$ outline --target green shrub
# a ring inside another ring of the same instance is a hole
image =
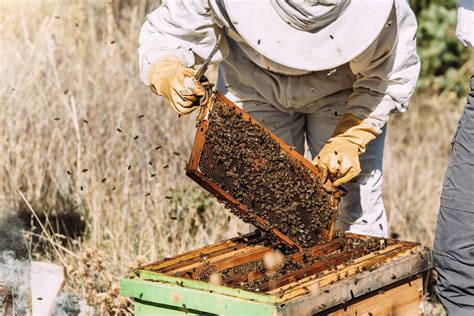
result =
[[[432,93],[440,93],[447,89],[455,92],[459,95],[465,93],[466,86],[464,78],[467,73],[460,73],[460,68],[465,64],[469,57],[468,49],[464,48],[455,36],[456,20],[456,0],[442,1],[428,1],[421,0],[410,2],[417,16],[418,24],[417,40],[418,46],[418,53],[421,59],[421,71],[418,86],[420,90]]]

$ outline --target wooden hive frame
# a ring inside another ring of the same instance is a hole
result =
[[[186,167],[186,174],[205,189],[217,198],[246,216],[252,216],[255,220],[255,226],[264,231],[271,231],[278,239],[291,247],[299,248],[302,253],[302,248],[293,240],[276,228],[271,226],[267,221],[258,215],[225,191],[208,177],[201,172],[200,167],[207,132],[209,125],[208,117],[213,108],[213,104],[218,101],[233,109],[239,113],[243,119],[261,127],[265,131],[279,144],[281,151],[288,153],[295,160],[315,174],[319,177],[320,175],[319,170],[309,161],[266,128],[259,122],[251,117],[248,113],[238,107],[232,102],[218,92],[214,92],[211,96],[207,106],[202,108],[198,119],[197,130],[193,147],[189,162]],[[337,217],[337,210],[342,191],[334,187],[330,181],[327,181],[323,187],[332,193],[331,204],[331,208],[334,210],[330,221],[329,229],[322,232],[321,237],[327,241],[333,240],[335,225]]]
[[[245,283],[256,277],[255,271],[251,271],[234,280],[222,280],[222,285],[215,285],[194,279],[193,273],[205,264],[213,264],[218,271],[254,260],[260,259],[272,249],[263,245],[258,234],[252,233],[241,237],[235,238],[141,267],[126,279],[122,280],[122,294],[136,298],[136,304],[145,306],[147,300],[156,301],[167,306],[171,304],[180,307],[184,304],[188,309],[220,314],[224,305],[227,316],[247,312],[262,315],[310,315],[347,305],[343,308],[354,308],[354,302],[368,296],[383,294],[381,290],[389,292],[394,288],[399,288],[392,295],[378,296],[372,304],[379,304],[381,308],[387,308],[376,300],[398,300],[399,307],[412,311],[418,307],[422,291],[422,278],[420,274],[432,266],[431,252],[419,244],[379,238],[378,240],[387,244],[384,249],[367,254],[353,260],[348,264],[343,262],[352,254],[346,252],[342,252],[328,259],[324,259],[302,269],[295,271],[275,280],[274,284],[263,284],[257,293],[240,289],[241,282]],[[311,254],[316,255],[322,252],[331,252],[338,249],[341,239],[336,237],[331,243],[316,246],[311,249]],[[347,237],[363,240],[370,237],[346,234]],[[293,260],[299,260],[300,253],[289,255]],[[172,293],[179,293],[178,298],[173,301]],[[193,297],[200,297],[200,301],[193,301]],[[142,290],[145,284],[148,290]]]

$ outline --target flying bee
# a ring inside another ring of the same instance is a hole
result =
[[[122,133],[122,130],[119,128],[115,129],[120,133]]]
[[[88,120],[84,119],[81,120],[86,124],[88,124]]]
[[[153,149],[158,150],[162,148],[163,147],[159,145],[157,146]]]
[[[81,170],[82,173],[86,173],[88,170],[89,169],[85,168]]]
[[[156,173],[154,173],[149,176],[152,178],[156,176]]]
[[[55,117],[54,119],[55,121],[59,121],[60,119],[60,117]]]
[[[106,182],[107,178],[102,178],[101,181],[102,183]]]
[[[134,140],[137,140],[139,137],[139,135],[136,135],[134,138]]]
[[[140,119],[144,117],[146,115],[142,114],[138,116],[138,119]]]

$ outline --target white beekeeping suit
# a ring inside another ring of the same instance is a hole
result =
[[[320,159],[328,152],[326,146],[344,138],[359,146],[360,161],[359,176],[349,181],[344,179],[343,186],[349,193],[342,198],[338,223],[340,228],[358,233],[380,236],[387,236],[387,221],[381,195],[382,174],[381,173],[385,125],[391,112],[406,110],[419,73],[419,59],[416,53],[416,20],[406,0],[369,1],[365,0],[340,1],[336,0],[310,1],[257,0],[253,1],[218,0],[170,0],[148,15],[140,33],[139,63],[142,82],[150,86],[153,72],[159,72],[161,59],[174,55],[184,67],[192,67],[207,57],[215,45],[219,33],[224,37],[212,62],[219,63],[219,87],[225,87],[225,95],[263,123],[287,143],[302,153],[306,141],[318,167],[322,165]],[[367,136],[352,138],[351,132],[361,126]],[[341,125],[341,121],[350,121],[354,123]],[[329,173],[340,172],[329,167]]]

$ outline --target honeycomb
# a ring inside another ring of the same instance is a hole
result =
[[[337,207],[334,202],[333,196],[322,187],[318,174],[305,166],[303,162],[295,158],[296,152],[289,150],[280,144],[272,133],[242,111],[222,97],[217,97],[208,116],[208,127],[205,131],[199,164],[199,172],[235,199],[239,203],[226,203],[233,213],[245,221],[252,224],[267,234],[275,228],[302,248],[312,247],[328,238],[322,233],[330,231],[337,215]],[[238,204],[244,205],[249,212],[243,212]],[[263,223],[256,218],[263,218]],[[282,243],[274,238],[276,243]]]

